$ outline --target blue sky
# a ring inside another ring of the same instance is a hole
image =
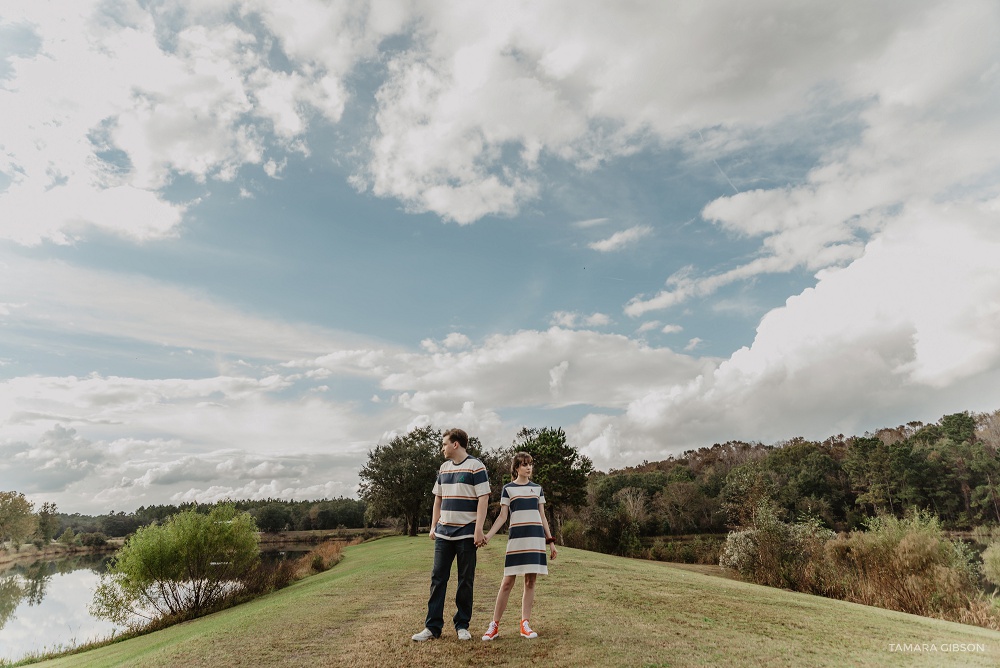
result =
[[[5,3],[0,20],[0,483],[71,511],[102,512],[156,503],[241,497],[317,498],[355,494],[358,471],[370,447],[418,425],[462,426],[491,446],[507,445],[521,426],[559,425],[600,468],[618,467],[736,438],[767,442],[863,431],[960,410],[993,411],[1000,405],[999,155],[1000,49],[992,38],[1000,20],[995,3],[895,2],[808,6],[786,2],[595,4],[581,13],[577,3],[382,2],[124,1]]]

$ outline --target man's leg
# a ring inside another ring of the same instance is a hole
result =
[[[473,596],[477,549],[474,543],[474,539],[470,537],[457,542],[456,546],[458,565],[458,584],[456,594],[456,601],[457,611],[454,617],[455,629],[468,629],[472,614],[473,606]]]
[[[425,627],[433,632],[436,636],[440,636],[443,626],[443,614],[447,585],[450,575],[451,567],[455,557],[455,541],[451,541],[440,538],[436,538],[427,616],[425,623]]]

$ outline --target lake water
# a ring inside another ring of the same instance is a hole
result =
[[[107,637],[119,630],[114,624],[91,616],[87,610],[109,557],[98,555],[85,555],[57,561],[37,562],[29,566],[20,565],[0,572],[0,659],[14,661],[32,653],[53,649],[64,648]]]
[[[33,653],[58,649],[63,649],[108,637],[123,630],[115,624],[90,616],[89,609],[96,588],[109,560],[111,555],[79,555],[54,561],[41,561],[28,566],[20,565],[0,571],[0,659],[13,662]],[[281,551],[262,552],[263,558],[278,560],[306,552],[310,547],[283,547]]]

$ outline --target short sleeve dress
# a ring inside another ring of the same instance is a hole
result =
[[[547,574],[547,570],[545,533],[539,508],[545,501],[541,486],[532,482],[521,484],[514,482],[504,485],[501,496],[501,504],[509,507],[510,520],[505,560],[504,576],[532,573]]]

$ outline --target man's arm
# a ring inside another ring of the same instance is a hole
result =
[[[429,535],[431,539],[436,539],[436,527],[440,519],[441,513],[442,497],[435,494],[435,499],[432,514],[432,520]]]
[[[476,518],[474,542],[478,546],[482,545],[485,541],[484,533],[484,527],[489,501],[489,493],[478,497],[477,514]]]

